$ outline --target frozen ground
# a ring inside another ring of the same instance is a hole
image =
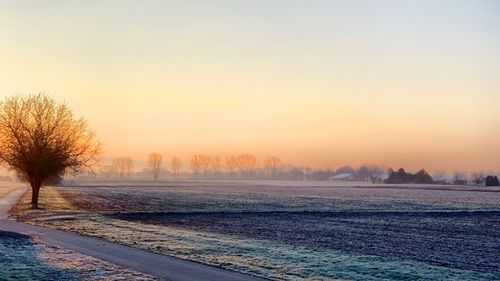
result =
[[[114,215],[111,217],[133,221],[232,235],[318,249],[338,250],[348,254],[378,256],[392,259],[425,262],[434,265],[483,272],[495,272],[500,274],[500,245],[498,235],[500,231],[500,212],[489,211],[485,212],[429,212],[425,211],[411,212],[356,212],[255,212],[227,213],[147,214],[142,213]]]
[[[383,186],[360,183],[306,182],[278,181],[274,182],[258,181],[235,182],[227,181],[185,181],[160,183],[148,182],[92,182],[76,183],[61,190],[77,205],[86,209],[97,211],[122,211],[126,212],[139,211],[193,212],[230,211],[329,211],[354,210],[498,210],[500,200],[500,188],[452,186],[400,185]],[[80,197],[80,191],[86,192]]]
[[[33,243],[29,237],[13,233],[0,231],[0,280],[50,280],[79,280],[79,277],[77,273],[70,270],[59,269],[48,264],[38,258],[39,249]]]
[[[72,203],[73,208],[52,209],[48,212],[24,215],[24,219],[35,223],[85,234],[157,252],[275,279],[298,280],[346,279],[351,280],[500,280],[500,240],[498,236],[500,221],[500,189],[438,186],[429,187],[413,186],[375,187],[323,186],[316,183],[297,184],[256,182],[239,183],[231,182],[173,182],[156,184],[146,183],[89,183],[57,189]]]
[[[96,280],[107,280],[111,281],[124,280],[159,280],[156,277],[124,268],[68,250],[63,249],[45,244],[28,236],[10,232],[0,231],[0,280],[10,281],[19,280],[31,281],[32,280],[66,280],[70,281],[83,280],[91,281]]]
[[[69,250],[45,243],[43,237],[44,229],[33,231],[29,229],[28,225],[21,224],[7,219],[7,213],[13,205],[26,190],[22,185],[14,186],[10,184],[0,186],[0,280],[80,280],[158,280],[155,276],[142,273]],[[4,229],[13,229],[14,226],[16,232],[5,231]],[[29,204],[29,200],[22,204],[24,206]],[[19,233],[30,233],[30,236],[23,234]],[[55,237],[53,232],[50,237]],[[59,207],[62,205],[54,204]]]

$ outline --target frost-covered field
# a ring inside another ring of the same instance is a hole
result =
[[[48,280],[71,281],[85,280],[88,281],[106,280],[110,281],[127,280],[159,280],[156,277],[138,272],[74,252],[45,244],[35,238],[15,233],[0,231],[0,280],[5,281],[15,281]]]
[[[246,181],[184,181],[159,183],[149,182],[94,182],[68,183],[63,191],[77,194],[83,192],[82,196],[70,195],[73,201],[88,209],[99,211],[123,211],[127,212],[142,211],[189,212],[199,211],[203,212],[224,211],[303,211],[381,210],[497,210],[500,206],[500,188],[453,186],[398,185],[387,186],[345,182],[335,183],[330,182]]]
[[[39,253],[40,249],[33,243],[29,237],[23,235],[0,231],[0,280],[41,280],[45,279],[70,280],[78,280],[78,274],[69,270],[61,269],[54,267],[39,259]]]
[[[432,186],[370,186],[356,187],[351,183],[336,184],[321,182],[154,182],[100,182],[74,183],[57,189],[60,193],[81,211],[55,212],[28,218],[34,223],[81,233],[157,252],[275,279],[299,280],[343,279],[354,280],[500,280],[500,189],[468,187]]]

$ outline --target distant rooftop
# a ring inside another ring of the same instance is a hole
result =
[[[352,174],[350,173],[341,173],[343,174],[339,174],[334,176],[329,177],[329,179],[333,180],[336,179],[344,179],[352,177]]]

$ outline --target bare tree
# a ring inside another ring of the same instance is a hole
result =
[[[264,159],[264,167],[269,173],[272,178],[274,178],[276,175],[278,171],[278,170],[282,164],[281,159],[277,157],[273,156],[271,156]]]
[[[181,164],[182,164],[181,159],[174,156],[173,156],[170,163],[172,172],[175,178],[177,178],[180,172]]]
[[[206,155],[200,154],[197,155],[194,155],[191,159],[190,163],[191,165],[191,169],[196,178],[197,177],[201,174],[205,177],[210,170],[211,161],[211,157]]]
[[[19,179],[30,184],[32,191],[32,197],[31,202],[32,208],[38,208],[39,191],[42,186],[50,183],[68,173],[76,173],[86,171],[93,172],[93,167],[97,164],[100,151],[100,145],[95,136],[94,132],[90,130],[87,122],[82,118],[76,118],[69,107],[65,104],[61,104],[44,94],[24,96],[20,95],[6,98],[0,105],[0,160],[3,165],[16,173]]]
[[[125,168],[124,157],[118,157],[113,159],[113,168],[115,172],[119,175],[120,179],[124,179],[123,178],[125,172]]]
[[[162,155],[157,153],[150,153],[148,157],[148,164],[153,174],[153,179],[156,180],[158,179],[161,168],[162,160]]]
[[[239,167],[242,171],[244,176],[248,176],[254,173],[258,166],[257,158],[254,155],[246,153],[238,156],[238,161]]]
[[[218,174],[222,171],[222,162],[220,157],[216,156],[212,156],[210,159],[211,171],[212,169],[213,173],[217,175]]]
[[[134,162],[132,158],[124,156],[123,156],[113,159],[113,165],[114,171],[115,171],[119,174],[120,178],[121,179],[123,179],[125,175],[128,179],[129,178],[131,173],[134,171]]]
[[[231,178],[232,178],[235,172],[237,172],[239,166],[238,162],[238,158],[234,156],[229,156],[225,158],[225,167],[227,171],[228,171]]]
[[[104,175],[105,178],[109,178],[115,171],[113,165],[107,165],[109,166],[104,166],[100,168],[99,173],[103,175]]]
[[[211,157],[206,155],[198,155],[198,158],[200,166],[200,171],[205,177],[207,174],[210,170],[211,161]]]
[[[130,179],[131,172],[132,173],[133,173],[135,169],[134,164],[134,160],[130,157],[126,157],[125,166],[126,170],[125,168],[126,174],[128,179]]]
[[[198,177],[200,171],[200,167],[199,160],[197,155],[195,155],[191,158],[190,162],[190,166],[192,173],[196,176],[194,177]]]
[[[477,185],[480,185],[484,183],[485,179],[484,173],[482,172],[473,172],[471,175],[472,182]]]

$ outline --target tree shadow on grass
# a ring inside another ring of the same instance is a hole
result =
[[[63,269],[52,266],[43,261],[38,258],[38,250],[32,242],[29,236],[12,232],[0,231],[0,281],[21,280],[82,280],[78,273],[67,269]]]

